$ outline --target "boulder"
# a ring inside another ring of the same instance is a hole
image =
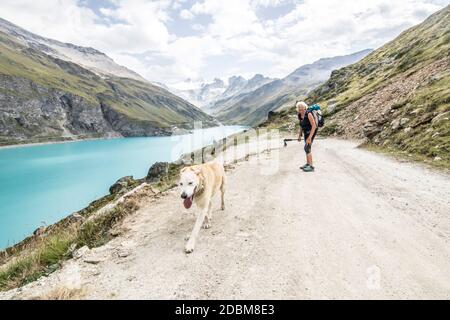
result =
[[[401,127],[405,126],[410,120],[409,118],[401,118],[399,123]]]
[[[371,120],[373,121],[367,121],[364,125],[362,129],[363,133],[368,139],[372,139],[374,137],[382,131],[382,127],[375,121]]]
[[[277,114],[277,112],[273,111],[269,111],[268,114],[268,120],[270,120],[274,118]]]
[[[336,103],[332,104],[329,104],[327,108],[326,107],[326,111],[328,114],[332,114],[336,111],[337,105]]]
[[[391,122],[391,126],[392,130],[397,130],[400,126],[400,119],[396,119]]]
[[[169,164],[168,162],[157,162],[151,166],[146,177],[146,181],[152,183],[160,181],[162,177],[166,176],[168,174]]]
[[[40,236],[44,234],[46,230],[46,227],[44,226],[42,226],[38,228],[33,232],[34,237],[35,236]]]
[[[127,189],[127,187],[131,185],[134,181],[133,176],[127,176],[120,179],[110,187],[109,192],[110,190],[110,194],[115,194]]]
[[[90,251],[89,247],[85,246],[82,247],[77,250],[74,250],[72,254],[73,258],[78,259],[83,257],[87,255]]]
[[[84,220],[83,216],[78,213],[75,213],[69,216],[69,221],[74,222],[82,222]]]

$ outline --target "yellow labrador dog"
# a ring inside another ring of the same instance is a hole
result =
[[[220,190],[221,194],[221,210],[225,209],[224,201],[225,185],[225,172],[223,164],[216,162],[207,163],[183,168],[180,172],[180,181],[179,183],[184,206],[187,209],[191,208],[194,201],[199,210],[196,221],[191,233],[187,238],[187,242],[185,248],[185,252],[189,253],[193,252],[198,234],[203,223],[203,228],[207,229],[211,227],[212,213],[212,199]]]

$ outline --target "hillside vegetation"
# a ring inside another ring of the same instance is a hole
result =
[[[450,28],[450,5],[418,25],[404,32],[398,37],[353,65],[334,71],[328,81],[314,90],[308,95],[307,102],[315,102],[324,107],[326,116],[326,125],[321,132],[327,135],[337,135],[352,138],[365,138],[368,144],[384,149],[396,151],[418,157],[442,166],[449,167],[450,161]],[[291,101],[292,108],[271,116],[264,126],[292,129],[297,121],[293,105],[295,101]]]

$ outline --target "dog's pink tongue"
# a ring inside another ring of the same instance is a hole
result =
[[[189,198],[184,199],[183,203],[185,208],[188,209],[192,206],[192,197],[187,197]]]

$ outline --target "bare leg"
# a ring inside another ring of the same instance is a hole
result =
[[[312,153],[310,153],[306,155],[307,163],[308,164],[311,166],[313,166],[313,164]]]

